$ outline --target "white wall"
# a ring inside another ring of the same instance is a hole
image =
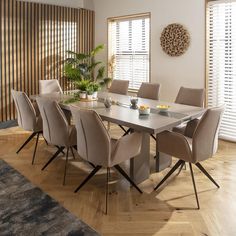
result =
[[[96,45],[102,43],[107,44],[107,18],[109,17],[126,15],[138,13],[151,12],[151,81],[161,83],[161,99],[166,100],[173,101],[177,93],[180,86],[193,87],[199,88],[204,87],[205,81],[205,0],[94,0],[95,20],[96,24],[95,41]],[[166,26],[171,23],[181,23],[189,30],[191,37],[191,45],[188,51],[183,56],[174,58],[167,55],[163,52],[160,46],[160,36],[163,29]],[[107,59],[107,52],[105,51],[101,57],[105,62]]]
[[[94,10],[94,0],[84,0],[83,7],[83,8],[87,9]]]

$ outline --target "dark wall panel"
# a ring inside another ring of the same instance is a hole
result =
[[[38,93],[38,81],[41,79],[58,79],[63,89],[68,90],[72,86],[63,78],[63,67],[66,56],[66,51],[71,50],[81,52],[89,52],[94,46],[94,12],[88,10],[49,5],[11,0],[0,0],[0,7],[0,88],[0,121],[15,119],[15,110],[11,96],[11,89],[21,90],[25,92],[29,95]]]

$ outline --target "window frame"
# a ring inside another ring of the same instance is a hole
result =
[[[149,18],[149,68],[148,79],[148,83],[152,82],[151,81],[151,12],[144,12],[146,13],[142,13],[127,15],[112,17],[108,17],[107,20],[107,68],[109,68],[109,63],[111,56],[110,36],[110,30],[109,32],[110,27],[110,23],[114,21],[125,21],[131,19],[139,19],[144,17]],[[134,89],[130,88],[127,90],[132,93],[137,93],[138,91],[138,89]],[[107,70],[107,74],[108,78],[110,76],[109,71],[110,70]]]

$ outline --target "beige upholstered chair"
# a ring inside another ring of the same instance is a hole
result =
[[[112,80],[112,83],[109,89],[110,94],[111,93],[114,93],[123,95],[127,95],[128,94],[129,82],[128,80]],[[125,132],[127,132],[125,128],[123,126],[119,125],[120,128]],[[110,130],[110,122],[108,122],[108,130]]]
[[[205,89],[197,89],[181,87],[176,98],[175,103],[187,105],[201,107],[205,106],[204,105]]]
[[[128,80],[113,80],[111,85],[109,89],[109,92],[118,94],[127,95],[128,92],[129,82]]]
[[[63,92],[60,85],[58,80],[54,79],[50,80],[39,80],[39,94],[57,93],[58,93],[62,94]]]
[[[80,156],[85,160],[93,164],[94,164],[95,168],[93,170],[83,182],[79,186],[75,191],[76,192],[92,177],[103,167],[107,168],[107,189],[108,187],[109,175],[109,171],[112,166],[122,175],[141,193],[143,193],[130,178],[120,166],[119,164],[136,156],[139,154],[142,140],[142,135],[135,132],[131,134],[116,140],[111,139],[109,134],[104,125],[99,115],[95,111],[91,110],[77,110],[79,108],[71,107],[73,119],[76,125],[77,133],[77,150]],[[106,194],[106,214],[107,212],[107,200],[108,188]]]
[[[205,89],[197,89],[181,87],[176,98],[175,103],[186,105],[201,107],[205,106],[204,105],[205,95]],[[177,127],[174,128],[173,131],[176,132],[186,135],[186,123],[185,125],[181,125]],[[192,131],[192,133],[197,124],[199,120],[198,119],[194,119],[196,120],[193,120],[188,123],[189,127],[189,130],[191,126]],[[191,137],[189,135],[189,134],[187,136]]]
[[[137,96],[137,97],[144,98],[148,99],[157,100],[159,99],[160,85],[161,84],[153,83],[142,83],[138,91]],[[120,127],[124,130],[125,134],[124,135],[128,134],[131,130],[132,129],[128,129],[127,131],[122,127]],[[156,139],[155,137],[152,133],[151,136],[155,141]]]
[[[211,157],[216,153],[218,145],[218,134],[221,118],[223,114],[224,108],[222,105],[221,107],[213,108],[207,110],[202,117],[199,122],[191,138],[185,136],[179,133],[167,131],[160,133],[157,137],[158,143],[157,147],[159,152],[165,153],[173,156],[179,159],[179,160],[169,172],[154,189],[157,190],[171,175],[178,167],[182,168],[186,161],[189,163],[192,178],[198,209],[200,209],[196,187],[192,168],[192,164],[194,164],[216,185],[219,189],[219,186],[214,180],[207,172],[200,163],[201,162]]]
[[[32,132],[30,136],[23,144],[18,150],[16,153],[18,154],[26,145],[30,141],[31,141],[33,137],[37,135],[34,151],[32,159],[32,164],[34,164],[35,157],[39,138],[40,133],[42,133],[42,121],[41,117],[36,111],[33,105],[27,95],[23,92],[12,90],[11,91],[11,92],[15,105],[17,112],[17,117],[18,125],[24,130]]]
[[[58,80],[57,79],[53,79],[51,80],[39,80],[39,93],[40,95],[45,94],[63,94],[63,92]],[[69,111],[63,109],[63,111],[66,117],[68,122],[70,123],[71,119],[71,115]]]
[[[142,83],[138,91],[137,96],[141,98],[151,99],[155,100],[159,100],[160,86],[160,84],[156,83]]]
[[[137,96],[141,98],[143,98],[155,100],[159,100],[160,86],[161,88],[160,84],[156,83],[142,83],[138,91]],[[155,141],[156,139],[155,137],[152,133],[151,136]],[[126,134],[128,131],[130,130],[126,131]]]
[[[43,170],[58,156],[60,152],[64,152],[63,151],[66,147],[66,158],[64,174],[63,185],[65,184],[65,180],[67,168],[69,149],[71,150],[73,156],[74,156],[73,149],[77,143],[75,126],[69,125],[65,116],[63,112],[57,102],[46,98],[37,98],[36,100],[42,117],[43,123],[43,134],[48,143],[55,146],[59,147],[57,151],[44,166],[42,169]]]

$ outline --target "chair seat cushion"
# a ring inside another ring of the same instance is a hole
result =
[[[188,137],[183,136],[183,135],[176,132],[165,131],[157,135],[158,144],[157,148],[159,152],[162,152],[172,156],[188,162],[191,162],[192,148],[192,139]]]
[[[176,132],[184,135],[186,127],[186,125],[182,125],[175,127],[171,130],[174,132]]]

